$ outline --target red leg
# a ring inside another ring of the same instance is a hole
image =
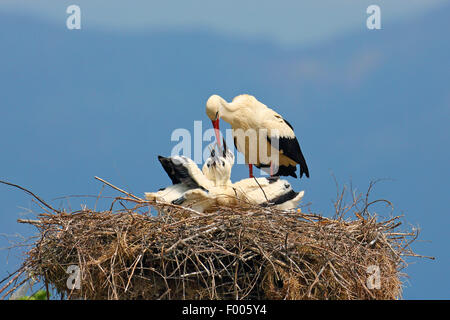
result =
[[[249,170],[249,177],[252,178],[253,178],[253,171],[252,164],[248,164]]]

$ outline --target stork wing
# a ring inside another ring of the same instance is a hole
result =
[[[277,113],[270,109],[271,116],[267,117],[267,119],[264,123],[265,128],[275,129],[279,132],[276,136],[273,132],[269,132],[267,139],[270,144],[272,139],[278,139],[278,150],[282,151],[284,155],[293,160],[300,165],[300,178],[305,174],[309,179],[309,172],[307,164],[305,159],[302,153],[299,143],[296,137],[291,124]]]
[[[294,191],[289,183],[285,180],[273,177],[269,178],[246,178],[232,185],[236,189],[240,196],[255,204],[266,206],[282,204],[297,197],[298,193]]]
[[[184,201],[182,202],[183,206],[187,206],[197,211],[202,212],[210,210],[214,205],[215,201],[214,200],[214,196],[209,195],[208,193],[203,190],[199,189],[194,189],[186,192],[183,197]]]
[[[298,206],[304,195],[304,191],[301,191],[295,194],[297,194],[295,197],[290,200],[288,200],[276,205],[277,208],[283,210],[287,210],[295,208]]]
[[[233,184],[233,188],[244,195],[245,196],[255,191],[256,190],[264,190],[265,187],[269,184],[269,180],[265,178],[247,178],[236,182]],[[258,191],[261,192],[262,197],[263,195],[262,191]]]
[[[158,156],[158,159],[174,185],[180,183],[184,184],[190,188],[196,188],[209,189],[212,185],[211,181],[206,178],[198,167],[193,160],[183,156],[166,157]]]
[[[199,189],[188,190],[184,195],[185,199],[189,201],[209,201],[214,198],[212,197],[208,194],[208,193],[203,190]]]
[[[176,184],[174,185],[161,189],[157,192],[147,192],[146,191],[145,196],[147,200],[156,200],[165,202],[169,203],[173,203],[178,199],[183,196],[183,195],[186,191],[191,190],[186,185],[182,184]]]

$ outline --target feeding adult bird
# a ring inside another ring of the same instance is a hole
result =
[[[297,165],[300,165],[300,178],[304,175],[309,178],[309,170],[297,139],[294,132],[291,124],[276,112],[259,101],[253,96],[245,94],[237,96],[229,103],[221,97],[217,95],[213,95],[207,100],[206,107],[206,113],[212,122],[215,132],[217,141],[219,142],[220,118],[229,123],[232,128],[235,145],[238,151],[244,154],[245,160],[249,167],[249,176],[253,177],[252,165],[265,170],[269,167],[271,175],[280,176],[292,176],[296,178]],[[266,134],[266,139],[262,139],[263,143],[260,143],[260,135]],[[255,134],[253,143],[250,140],[252,132],[256,133]]]

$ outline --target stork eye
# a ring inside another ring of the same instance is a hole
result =
[[[222,159],[221,164],[222,162],[222,166],[225,166],[225,163]]]
[[[215,120],[217,120],[219,112],[218,110],[215,115]]]

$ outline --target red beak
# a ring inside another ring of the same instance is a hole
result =
[[[215,131],[216,139],[218,146],[221,147],[220,142],[220,135],[219,122],[219,118],[216,118],[218,119],[212,121],[213,126]]]

